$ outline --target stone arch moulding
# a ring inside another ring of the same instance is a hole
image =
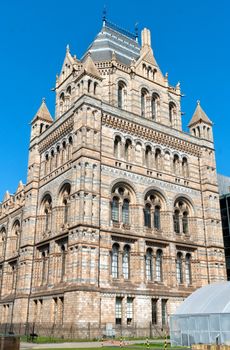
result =
[[[179,199],[184,200],[186,201],[191,208],[192,212],[193,210],[194,217],[196,213],[196,208],[194,202],[191,198],[191,197],[186,194],[180,193],[173,197],[172,204],[173,208],[171,209],[173,210],[175,204]]]

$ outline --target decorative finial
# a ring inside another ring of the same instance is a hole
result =
[[[106,10],[106,6],[104,4],[103,12],[103,16],[102,18],[103,26],[107,25],[106,24],[106,17],[107,11]]]
[[[135,39],[137,43],[138,41],[138,24],[140,23],[136,22],[135,25]]]
[[[68,43],[66,47],[66,52],[69,53],[70,52],[70,48]]]
[[[197,100],[197,105],[200,105],[200,100]]]
[[[168,72],[166,72],[165,77],[167,80],[168,78]]]
[[[45,103],[46,102],[46,98],[44,96],[42,99],[42,103]]]

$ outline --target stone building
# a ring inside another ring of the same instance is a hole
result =
[[[122,327],[127,331],[154,325],[154,329],[167,327],[167,319],[181,301],[197,288],[209,283],[226,279],[222,233],[221,228],[212,123],[202,109],[199,102],[189,125],[190,134],[182,131],[181,118],[181,92],[179,83],[174,87],[169,84],[167,74],[163,75],[157,63],[151,45],[150,30],[142,29],[140,45],[136,36],[115,26],[104,19],[102,29],[81,59],[71,55],[68,46],[60,74],[56,79],[56,102],[54,119],[50,114],[44,100],[32,121],[29,154],[27,184],[20,183],[15,194],[6,193],[0,208],[0,324],[15,324],[32,323],[64,326],[68,323],[80,329],[89,326],[101,329],[109,325],[117,329]]]

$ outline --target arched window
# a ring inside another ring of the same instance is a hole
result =
[[[188,233],[188,213],[189,212],[185,211],[184,210],[182,220],[182,224],[183,230],[181,231],[185,234]]]
[[[155,154],[155,166],[157,170],[160,170],[161,168],[161,151],[160,149],[156,149]]]
[[[62,163],[65,163],[66,159],[66,141],[63,141],[62,146],[62,161],[61,159]]]
[[[147,111],[147,99],[148,91],[146,89],[142,89],[141,92],[141,115],[142,117],[146,117]]]
[[[128,162],[132,161],[131,160],[131,154],[132,144],[131,140],[127,139],[125,145],[125,160]]]
[[[91,82],[91,80],[88,80],[88,93],[92,92],[91,91],[92,80]]]
[[[159,206],[155,206],[154,215],[154,228],[159,229],[160,229],[160,208]]]
[[[118,269],[119,253],[119,245],[115,243],[116,244],[113,244],[111,255],[111,267],[112,277],[114,278],[118,278]]]
[[[18,252],[19,246],[20,230],[20,224],[19,220],[16,220],[13,225],[12,229],[11,244],[11,253],[15,254],[16,253]]]
[[[188,252],[188,254],[186,254],[185,263],[185,274],[186,282],[189,286],[192,282],[191,267],[191,256]]]
[[[117,94],[118,92],[118,107],[122,109],[126,109],[126,86],[124,82],[120,81],[119,81],[118,85],[118,89]]]
[[[94,95],[96,95],[97,91],[97,89],[98,83],[96,82],[94,82]]]
[[[151,166],[151,157],[152,151],[150,146],[147,146],[145,152],[145,163],[146,167],[150,168]]]
[[[175,174],[179,175],[180,173],[180,164],[179,157],[178,155],[174,155],[173,160],[173,170],[174,174]]]
[[[120,136],[116,136],[114,142],[114,155],[115,157],[120,158],[121,156],[121,140]]]
[[[145,198],[144,217],[144,226],[148,227],[149,228],[154,228],[158,230],[160,230],[161,226],[160,221],[161,210],[162,202],[159,196],[156,192],[152,191],[151,191],[146,194]]]
[[[58,145],[56,149],[56,165],[55,163],[56,169],[59,165],[60,161],[60,146]]]
[[[72,155],[72,153],[73,139],[71,135],[68,140],[68,154],[67,159],[70,160]]]
[[[119,222],[119,198],[117,197],[113,197],[112,202],[112,221],[117,222]]]
[[[122,186],[117,186],[114,190],[112,194],[111,211],[111,218],[113,222],[119,222],[124,224],[122,225],[126,225],[130,224],[130,193],[128,189],[126,187]]]
[[[71,95],[71,86],[68,86],[68,87],[66,91],[69,96]]]
[[[45,232],[49,232],[51,229],[51,224],[52,206],[52,200],[51,196],[47,194],[44,198],[42,202],[44,217],[44,230]]]
[[[5,252],[4,253],[5,248],[6,232],[6,230],[4,226],[2,229],[1,227],[0,236],[0,258],[2,258],[3,257]]]
[[[174,213],[174,229],[175,233],[180,233],[180,221],[179,212],[180,214],[179,210],[175,210]]]
[[[170,102],[169,105],[169,121],[171,125],[173,124],[174,118],[176,114],[176,105],[172,102]]]
[[[155,93],[152,96],[151,104],[152,118],[154,120],[156,120],[158,111],[159,96]]]
[[[45,156],[45,175],[47,175],[49,171],[49,156],[47,153]]]
[[[122,220],[123,224],[129,224],[129,201],[128,199],[124,199],[122,207]]]
[[[152,249],[148,248],[146,252],[146,277],[147,281],[152,281],[153,279],[153,264]]]
[[[129,279],[130,275],[130,247],[129,245],[125,245],[123,253],[122,262],[122,270],[124,279]]]
[[[148,202],[145,206],[144,211],[144,226],[149,227],[147,228],[151,228],[151,206]]]
[[[158,249],[156,253],[156,281],[161,282],[162,282],[163,278],[162,267],[162,257],[163,255],[162,250]]]
[[[177,253],[176,264],[176,272],[177,280],[178,284],[182,284],[183,282],[183,272],[182,257],[182,253],[178,252],[180,253]]]
[[[187,234],[189,233],[189,215],[190,207],[188,203],[185,199],[181,198],[176,201],[174,205],[174,213],[173,217],[174,225],[174,229],[175,233],[180,234],[180,233]]]
[[[184,177],[188,177],[189,175],[188,166],[188,162],[187,158],[183,157],[182,160],[182,173]]]
[[[63,185],[59,193],[60,203],[61,206],[62,220],[61,224],[63,224],[65,225],[69,223],[69,217],[70,199],[71,185],[68,183],[67,183]]]

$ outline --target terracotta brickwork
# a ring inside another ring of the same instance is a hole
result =
[[[90,323],[96,327],[105,327],[108,323],[115,327],[147,327],[151,324],[161,328],[167,327],[168,315],[174,311],[181,301],[196,289],[208,283],[226,279],[225,264],[219,208],[215,155],[212,133],[212,123],[202,109],[199,102],[189,125],[190,134],[183,132],[181,125],[181,93],[179,84],[174,87],[169,85],[167,74],[163,76],[153,54],[149,30],[143,29],[141,45],[128,33],[123,32],[104,21],[102,29],[81,61],[71,54],[68,47],[61,72],[56,81],[56,102],[55,119],[51,117],[44,100],[32,121],[27,182],[24,186],[20,181],[16,194],[12,195],[7,192],[0,206],[0,319],[1,323],[71,324],[84,327]],[[108,50],[114,44],[114,51]]]

